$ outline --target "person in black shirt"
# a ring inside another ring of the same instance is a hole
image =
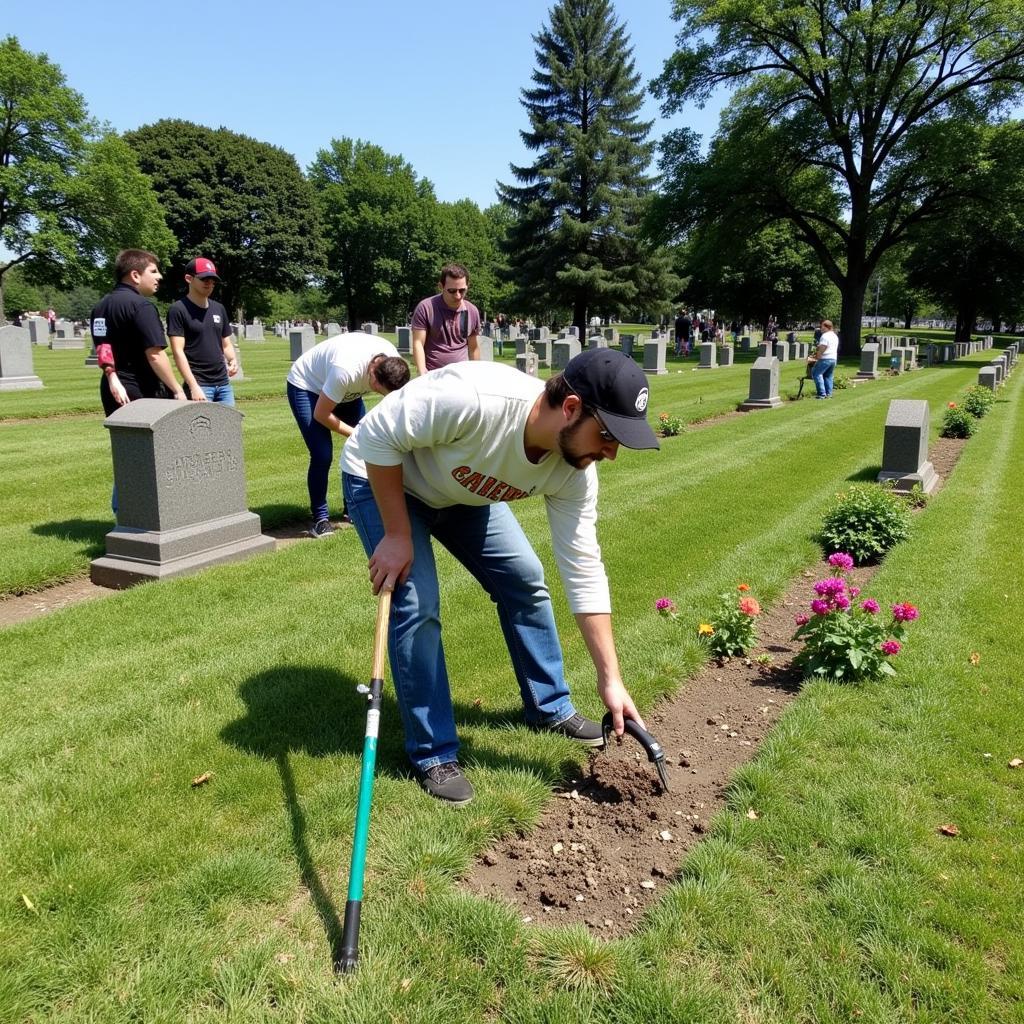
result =
[[[90,320],[90,330],[103,374],[100,387],[100,395],[105,414],[109,416],[119,407],[133,400],[145,397],[187,399],[176,380],[165,352],[167,343],[156,307],[148,299],[155,293],[161,278],[155,255],[144,250],[128,249],[118,254],[114,268],[119,282],[113,291],[104,296],[93,310]]]
[[[187,295],[173,303],[168,312],[167,331],[177,369],[192,400],[221,402],[233,406],[235,402],[229,378],[237,373],[236,355],[231,338],[231,329],[224,305],[211,299],[215,285],[220,282],[215,265],[208,259],[200,257],[190,261],[183,276],[188,285]]]

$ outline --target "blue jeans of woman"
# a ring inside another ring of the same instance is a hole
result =
[[[314,419],[313,413],[320,394],[299,388],[288,382],[287,387],[288,401],[310,455],[307,477],[307,484],[311,511],[314,522],[328,518],[327,490],[333,458],[333,442],[334,432]],[[334,412],[344,423],[354,427],[366,413],[363,398],[336,405]],[[343,502],[343,513],[347,510]]]
[[[811,369],[811,375],[815,384],[817,397],[821,398],[830,397],[833,392],[833,379],[836,361],[831,359],[817,359]]]
[[[436,539],[477,579],[494,602],[519,687],[527,722],[538,727],[555,726],[575,714],[564,675],[562,653],[542,566],[515,517],[504,503],[481,507],[457,505],[435,510],[407,493],[414,557],[409,578],[393,592],[389,631],[389,659],[404,730],[406,751],[414,766],[423,769],[456,759],[459,744],[441,634],[439,585],[431,537]],[[342,485],[350,516],[367,554],[371,555],[385,532],[368,480],[343,472]]]

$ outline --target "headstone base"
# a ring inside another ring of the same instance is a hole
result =
[[[21,390],[40,389],[45,386],[39,377],[35,375],[30,376],[0,377],[0,392]]]
[[[739,411],[752,411],[764,409],[773,409],[782,407],[784,403],[780,397],[775,396],[765,399],[748,399],[738,406]]]
[[[895,490],[899,492],[909,492],[918,484],[926,495],[930,493],[938,486],[938,477],[931,462],[925,462],[916,473],[901,473],[889,471],[880,471],[876,479],[880,483],[890,482]]]
[[[881,373],[878,371],[870,371],[860,370],[852,380],[875,380],[881,378]]]
[[[116,527],[106,535],[107,554],[91,562],[90,577],[94,584],[114,589],[123,589],[147,581],[191,574],[213,565],[246,559],[252,555],[275,550],[275,540],[262,534],[260,515],[247,511],[218,519],[166,531],[151,531],[128,527]]]

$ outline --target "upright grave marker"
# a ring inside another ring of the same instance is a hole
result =
[[[751,411],[763,409],[773,409],[781,407],[783,403],[779,395],[779,383],[780,369],[778,360],[770,356],[759,356],[755,361],[750,372],[750,382],[748,399],[739,406],[740,411]]]
[[[656,340],[645,341],[644,350],[643,373],[651,375],[662,375],[668,372],[665,365],[666,355],[666,341],[660,338]]]
[[[562,340],[553,342],[552,370],[563,370],[571,359],[580,354],[581,348],[579,341],[574,338],[569,338]]]
[[[872,380],[876,379],[880,376],[878,368],[879,346],[875,343],[870,343],[863,346],[861,356],[861,362],[859,371],[856,376],[856,379],[867,380]]]
[[[30,330],[24,327],[6,326],[0,328],[0,391],[31,390],[40,389],[44,387],[40,378],[33,373],[32,344]]]
[[[909,491],[916,485],[920,485],[924,493],[930,493],[937,486],[938,478],[931,463],[927,459],[929,424],[929,406],[926,400],[897,399],[890,402],[885,426],[882,461],[882,468],[877,477],[878,482],[891,481],[896,490]]]
[[[704,370],[717,368],[717,345],[713,342],[703,342],[700,346],[700,361],[697,370]]]
[[[315,335],[311,326],[306,325],[300,328],[294,328],[289,331],[290,351],[291,359],[293,362],[316,344],[316,340]]]
[[[120,589],[148,580],[190,574],[213,564],[244,559],[254,554],[274,549],[274,540],[261,534],[261,517],[248,510],[241,430],[243,414],[222,403],[186,403],[157,399],[140,399],[120,408],[103,422],[110,431],[115,483],[118,491],[118,524],[106,537],[106,555],[91,562],[91,580],[99,585]]]

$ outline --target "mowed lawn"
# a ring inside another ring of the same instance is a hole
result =
[[[1018,682],[1024,630],[1013,587],[1024,570],[1019,514],[1024,420],[1017,372],[944,487],[915,520],[913,537],[888,557],[870,589],[883,603],[907,599],[921,607],[895,681],[860,686],[808,685],[730,790],[730,804],[635,936],[609,944],[572,929],[537,931],[507,908],[462,893],[456,879],[496,836],[531,825],[575,751],[567,743],[522,729],[514,681],[490,602],[457,564],[441,558],[446,640],[463,749],[479,798],[461,811],[437,805],[405,774],[396,704],[385,698],[358,975],[338,979],[329,965],[344,900],[365,708],[353,688],[369,674],[374,610],[361,549],[353,531],[184,579],[135,589],[4,631],[0,686],[0,879],[0,1021],[773,1021],[1019,1021],[1024,1000],[1022,771],[1007,767],[1024,749],[1024,703]],[[818,554],[812,536],[834,492],[878,473],[885,413],[891,398],[927,398],[935,430],[944,406],[977,377],[974,361],[838,391],[832,403],[804,402],[720,422],[664,441],[661,453],[625,453],[602,469],[600,538],[612,581],[617,639],[628,685],[644,708],[677,689],[701,657],[689,630],[673,630],[653,613],[653,599],[669,593],[694,627],[717,593],[743,578],[769,603]],[[251,507],[304,507],[304,454],[283,401],[243,405]],[[653,380],[651,414],[725,410],[745,396],[746,365],[706,375],[688,370]],[[582,711],[598,713],[592,670],[559,589],[539,501],[515,507],[548,567],[572,685]],[[77,488],[94,495],[91,513],[67,487],[62,520],[102,519],[109,481],[102,443]],[[5,487],[1,520],[20,513],[23,532],[3,535],[4,548],[21,545],[31,514]],[[105,438],[96,420],[61,422]]]

